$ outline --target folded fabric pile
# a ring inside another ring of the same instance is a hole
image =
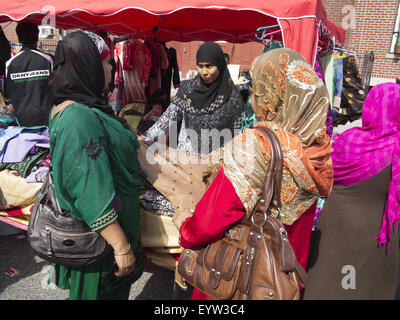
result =
[[[31,213],[35,199],[36,192],[40,189],[43,183],[29,183],[23,178],[16,175],[16,172],[8,169],[0,171],[0,221],[8,223],[22,229],[27,230],[29,222],[29,217]]]
[[[49,167],[49,142],[48,129],[46,126],[30,127],[22,127],[10,126],[5,129],[0,129],[0,171],[7,169],[16,171],[15,174],[23,178],[27,178],[27,182],[43,182]]]
[[[36,193],[42,185],[49,168],[50,163],[49,158],[49,138],[47,126],[28,127],[10,126],[0,126],[0,221],[8,223],[22,229],[27,229]],[[0,111],[0,121],[3,119]]]
[[[142,208],[155,214],[169,217],[173,217],[174,213],[174,209],[172,204],[159,192],[155,189],[151,189],[144,192],[140,198],[140,204]]]

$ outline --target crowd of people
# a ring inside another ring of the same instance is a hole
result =
[[[283,152],[283,163],[280,212],[270,212],[283,223],[298,261],[308,272],[308,281],[302,293],[302,299],[395,299],[398,279],[398,252],[397,225],[400,215],[399,149],[400,145],[400,85],[392,82],[373,86],[364,102],[361,127],[352,128],[333,138],[327,133],[327,118],[330,108],[328,91],[323,81],[300,53],[287,48],[274,49],[255,58],[252,64],[249,94],[243,95],[234,84],[228,72],[226,55],[217,43],[207,42],[199,47],[195,61],[198,73],[194,79],[184,81],[168,105],[162,95],[150,99],[138,128],[134,130],[109,105],[107,92],[112,81],[112,57],[109,47],[102,37],[89,31],[74,31],[59,41],[54,58],[37,50],[38,30],[33,23],[21,22],[16,30],[23,47],[17,56],[1,55],[5,79],[4,94],[5,102],[14,113],[20,126],[48,125],[55,192],[61,208],[70,212],[73,217],[84,221],[107,240],[115,252],[103,260],[88,266],[72,268],[53,264],[50,281],[70,292],[70,299],[128,299],[132,283],[142,275],[144,255],[140,240],[139,196],[141,168],[138,151],[142,143],[150,144],[167,138],[174,127],[178,133],[177,141],[169,139],[169,146],[194,157],[218,153],[218,160],[209,164],[202,180],[190,181],[196,186],[206,185],[206,191],[195,206],[182,210],[172,218],[180,233],[180,244],[183,248],[196,249],[220,239],[229,228],[252,212],[260,197],[269,164],[271,146],[252,127],[264,127],[272,130],[278,138]],[[249,126],[242,127],[247,106],[251,106],[255,121]],[[313,232],[317,201],[321,198],[327,199]],[[355,282],[344,283],[348,267],[355,269]],[[194,289],[192,299],[210,299],[199,290]]]

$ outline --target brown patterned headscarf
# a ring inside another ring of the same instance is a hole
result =
[[[325,122],[329,104],[328,91],[323,83],[302,55],[290,49],[283,48],[273,50],[256,58],[253,64],[253,86],[252,105],[259,121],[254,126],[264,126],[273,130],[280,142],[283,155],[283,169],[281,189],[281,203],[280,212],[271,210],[271,214],[277,217],[285,224],[290,225],[300,217],[316,200],[320,196],[327,196],[332,188],[333,176],[330,139],[326,132]],[[223,167],[225,174],[234,187],[246,210],[247,214],[251,213],[261,194],[269,164],[271,150],[269,144],[260,133],[253,129],[246,129],[241,135],[237,135],[225,147],[223,158]]]
[[[284,129],[298,136],[305,147],[309,146],[313,143],[315,139],[323,137],[325,130],[325,125],[327,110],[329,104],[328,91],[321,79],[316,74],[311,66],[302,55],[292,49],[282,48],[273,50],[258,57],[253,64],[253,91],[256,109],[255,111],[259,122],[272,122]]]

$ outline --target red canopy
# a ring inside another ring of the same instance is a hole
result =
[[[246,4],[241,0],[215,0],[211,1],[201,0],[19,0],[13,1],[9,0],[0,2],[0,22],[27,20],[36,22],[40,24],[48,24],[65,29],[77,28],[94,29],[102,29],[118,35],[128,35],[136,37],[156,37],[158,41],[190,41],[194,40],[209,41],[223,40],[238,43],[255,41],[256,30],[261,27],[273,26],[267,32],[278,31],[274,35],[274,39],[283,40],[285,47],[294,49],[302,53],[313,65],[320,33],[328,34],[333,41],[344,43],[345,31],[328,21],[324,7],[321,0],[254,0]]]

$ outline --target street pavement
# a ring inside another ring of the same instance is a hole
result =
[[[68,291],[57,288],[54,284],[48,285],[47,283],[50,267],[50,263],[35,255],[28,244],[25,231],[10,226],[4,223],[0,222],[0,300],[64,300],[68,299]],[[132,285],[129,300],[185,300],[190,299],[190,292],[186,293],[180,290],[174,292],[174,272],[156,265],[146,260],[143,275]]]

